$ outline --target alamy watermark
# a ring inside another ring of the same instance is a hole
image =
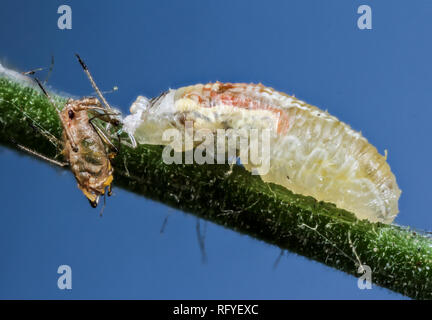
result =
[[[372,271],[370,267],[367,265],[363,264],[358,267],[357,273],[362,274],[358,279],[357,284],[358,288],[361,290],[368,289],[368,290],[372,289]]]
[[[368,30],[372,29],[372,10],[370,6],[366,5],[360,5],[357,10],[357,13],[362,15],[358,18],[357,23],[357,25],[360,30],[363,30],[368,29]]]
[[[57,13],[62,15],[57,19],[57,24],[58,28],[62,30],[67,29],[72,29],[72,10],[70,6],[68,5],[60,5],[57,10]]]
[[[60,265],[57,270],[57,273],[62,275],[58,278],[57,283],[57,285],[60,290],[64,290],[66,289],[71,290],[72,288],[72,270],[70,266],[68,265]]]
[[[162,156],[164,164],[235,164],[239,157],[242,164],[249,164],[253,167],[252,174],[259,175],[264,175],[268,173],[270,168],[270,158],[271,130],[267,129],[218,129],[214,131],[207,129],[202,129],[194,130],[192,121],[186,121],[184,131],[174,128],[168,129],[163,132],[162,141],[168,142],[163,151]]]

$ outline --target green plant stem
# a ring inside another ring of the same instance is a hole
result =
[[[162,146],[141,145],[134,149],[124,146],[113,162],[115,170],[115,185],[156,200],[178,209],[192,213],[200,217],[314,260],[357,277],[362,276],[358,271],[360,262],[372,268],[372,282],[415,299],[432,299],[432,241],[430,237],[414,232],[409,228],[357,220],[352,213],[337,208],[331,204],[317,201],[313,198],[294,194],[280,186],[263,183],[259,176],[254,176],[239,166],[235,166],[230,175],[228,165],[167,165],[162,162]],[[61,125],[55,110],[38,90],[32,89],[5,78],[0,78],[0,143],[16,149],[18,143],[48,157],[55,157],[60,152],[49,141],[29,124],[29,117],[56,137],[61,138]],[[65,98],[55,97],[61,107],[65,103]],[[357,286],[357,280],[353,278],[353,286]]]

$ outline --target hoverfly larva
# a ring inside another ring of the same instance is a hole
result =
[[[398,200],[401,192],[386,160],[361,134],[325,111],[319,109],[296,98],[260,84],[228,83],[199,84],[168,91],[157,98],[151,100],[139,96],[131,107],[131,114],[123,120],[124,127],[140,144],[161,144],[166,145],[170,143],[162,139],[164,131],[173,128],[180,131],[185,130],[185,122],[193,123],[193,130],[206,130],[216,135],[219,129],[241,130],[250,129],[269,130],[271,134],[269,146],[270,170],[260,174],[263,181],[279,184],[296,193],[315,197],[318,200],[331,202],[342,208],[353,212],[358,218],[387,223],[392,222],[398,212]],[[248,171],[253,171],[253,167],[240,156],[240,161]],[[183,144],[183,152],[188,147]]]

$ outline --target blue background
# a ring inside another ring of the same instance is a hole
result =
[[[395,222],[421,229],[432,229],[430,210],[431,189],[430,140],[432,88],[432,44],[430,40],[432,1],[315,0],[277,1],[38,1],[2,0],[0,8],[0,58],[2,63],[22,71],[49,65],[51,54],[55,56],[55,68],[49,83],[53,88],[79,96],[92,94],[92,88],[72,54],[80,52],[103,91],[118,85],[119,90],[106,98],[125,112],[137,95],[155,96],[168,88],[209,81],[260,82],[296,96],[329,112],[362,132],[382,153],[388,148],[388,160],[403,192],[400,201],[400,213]],[[403,296],[375,286],[370,290],[358,290],[356,278],[291,253],[285,254],[275,269],[274,264],[281,251],[277,248],[207,222],[205,240],[208,262],[203,264],[195,230],[197,218],[116,188],[115,196],[110,198],[103,217],[88,205],[71,174],[2,148],[0,155],[0,298],[55,298],[232,299],[399,299]],[[73,289],[62,291],[57,288],[57,267],[63,264],[71,265],[73,274]],[[371,5],[373,14],[373,30],[357,29],[357,7],[362,4]],[[57,9],[62,3],[72,6],[72,30],[59,30]],[[163,233],[159,231],[167,216],[168,222]]]

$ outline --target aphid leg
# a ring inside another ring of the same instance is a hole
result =
[[[166,226],[168,222],[168,219],[170,215],[170,212],[164,219],[160,229],[160,234],[163,234],[165,230]]]
[[[59,139],[57,138],[48,131],[45,129],[34,120],[30,117],[24,112],[23,113],[28,121],[29,126],[36,132],[38,132],[46,138],[51,144],[57,148],[61,148],[59,147],[62,146],[63,142]]]
[[[120,125],[119,119],[111,118],[110,115],[118,115],[118,113],[109,113],[104,109],[103,108],[104,113],[103,114],[99,113],[92,113],[93,115],[94,116],[89,119],[89,122],[92,126],[93,128],[105,144],[107,144],[113,151],[114,149],[114,154],[110,154],[109,156],[110,158],[114,158],[115,154],[119,153],[121,143],[119,134],[117,134],[117,138],[119,139],[119,148],[118,148],[111,142],[109,138],[110,134],[109,135],[108,129],[103,129],[99,127],[95,124],[94,125],[93,120],[97,119],[101,119],[106,122],[110,123],[116,126]],[[88,107],[87,110],[98,110],[100,109],[96,106],[97,107]]]
[[[108,145],[115,152],[111,152],[107,154],[108,159],[112,159],[117,155],[118,151],[117,147],[109,140],[108,135],[104,130],[96,126],[92,121],[95,118],[90,118],[89,122],[95,131],[104,143]],[[108,185],[108,196],[112,196],[112,189],[111,180]],[[105,193],[104,195],[104,203],[105,201]]]
[[[96,208],[98,205],[99,200],[99,196],[97,196],[95,200],[92,200],[88,198],[88,200],[90,204],[93,208]]]
[[[107,144],[114,150],[118,153],[120,152],[121,144],[120,129],[116,134],[118,141],[118,147],[114,146],[114,145],[108,138],[109,135],[110,137],[109,129],[109,125],[104,129],[102,129],[96,126],[93,122],[94,119],[100,119],[103,121],[113,125],[116,127],[120,125],[120,121],[118,119],[110,117],[112,115],[118,115],[118,113],[108,113],[104,109],[104,114],[96,113],[94,113],[93,117],[89,119],[90,124],[95,128],[95,130],[99,135],[103,141]]]
[[[81,102],[73,108],[76,111],[81,111],[85,110],[92,114],[92,116],[89,120],[89,122],[100,137],[104,142],[112,148],[118,153],[120,149],[121,144],[120,137],[120,133],[116,133],[119,140],[119,148],[115,147],[108,138],[109,134],[108,132],[109,128],[108,126],[103,130],[95,125],[93,122],[94,119],[100,119],[105,122],[111,124],[116,127],[120,125],[120,121],[116,118],[110,116],[117,116],[121,114],[117,112],[108,112],[100,103],[96,98],[85,98],[79,101]],[[103,113],[95,112],[96,110]]]
[[[120,149],[121,143],[125,144],[127,146],[132,148],[136,148],[137,147],[137,143],[134,137],[131,133],[127,132],[122,129],[120,129],[116,134],[119,140],[119,151]],[[121,134],[124,132],[126,132],[131,143],[123,141],[121,141]]]
[[[282,249],[280,252],[280,253],[275,261],[273,265],[273,269],[275,270],[279,264],[281,260],[282,256],[283,256],[285,251]]]
[[[18,144],[14,141],[13,141],[20,149],[33,155],[51,163],[61,167],[64,167],[70,165],[66,162],[62,162],[54,160],[34,151],[19,144]]]
[[[104,193],[104,200],[103,205],[101,209],[100,214],[99,216],[102,217],[103,215],[104,210],[106,206],[106,196]]]
[[[117,116],[121,114],[118,112],[110,112],[105,109],[102,105],[97,98],[92,97],[88,98],[84,98],[80,100],[75,106],[74,104],[73,110],[77,112],[86,110],[94,116],[90,120],[97,118],[101,119],[103,121],[113,125],[117,127],[120,125],[120,121],[116,118],[110,116]],[[101,113],[95,111],[101,111]]]
[[[54,56],[51,56],[51,63],[46,77],[44,81],[44,83],[45,85],[48,81],[53,69],[54,63]],[[35,68],[37,69],[28,70],[30,71],[23,72],[20,74],[27,75],[33,75],[40,71],[41,71],[47,68]]]
[[[35,80],[42,91],[48,99],[57,112],[60,119],[61,119],[61,112],[60,108],[56,105],[52,98],[47,92],[39,80],[40,79],[34,78],[34,80]],[[78,148],[74,140],[67,127],[63,125],[63,127],[74,152],[78,152]]]
[[[88,98],[81,100],[80,105],[75,108],[77,111],[86,110],[93,115],[89,120],[90,123],[101,138],[105,143],[109,145],[113,148],[118,152],[121,145],[120,140],[119,134],[117,132],[117,136],[119,139],[119,148],[117,148],[107,139],[109,127],[108,125],[104,131],[95,125],[92,121],[97,118],[112,125],[116,127],[120,125],[120,121],[116,118],[110,116],[117,116],[121,114],[117,112],[108,112],[104,107],[99,107],[100,103],[96,98]],[[102,111],[102,113],[94,112],[97,110]]]
[[[23,114],[28,121],[29,126],[32,127],[33,130],[37,131],[50,141],[53,145],[57,148],[62,145],[62,141],[53,135],[47,130],[42,127],[38,122],[33,119],[21,108],[17,106],[17,105],[10,101],[6,101],[1,98],[0,99],[1,100],[8,103],[12,105],[18,110],[23,113]]]
[[[51,63],[46,77],[44,81],[44,83],[45,85],[48,81],[50,77],[53,70],[54,64],[54,57],[52,54],[51,59]]]
[[[118,153],[118,149],[110,140],[106,131],[100,128],[92,122],[96,118],[94,117],[90,119],[89,122],[92,126],[96,133],[98,134],[102,141],[115,151],[115,153]]]
[[[103,104],[109,110],[113,109],[111,107],[106,100],[97,86],[90,73],[87,66],[83,61],[77,53],[76,56],[79,62],[87,76],[92,86],[101,100]]]
[[[133,148],[136,148],[137,147],[137,143],[134,136],[130,133],[129,132],[127,133],[129,138],[131,142],[131,145],[129,145]]]
[[[90,113],[94,116],[90,119],[94,120],[92,119],[96,118],[100,119],[103,121],[111,124],[115,126],[116,127],[120,125],[120,120],[110,116],[117,116],[121,114],[119,113],[110,113],[105,110],[105,109],[98,107],[94,106],[96,107],[90,107],[86,108],[86,110],[90,110]],[[100,110],[104,113],[91,112],[91,110]]]
[[[34,79],[44,94],[48,99],[59,115],[60,117],[61,112],[60,108],[57,106],[52,98],[47,92],[41,83],[38,78],[34,78]]]
[[[96,126],[93,122],[94,119],[100,119],[103,121],[116,127],[120,125],[120,121],[115,118],[110,117],[118,115],[120,113],[110,113],[103,109],[103,113],[93,112],[90,110],[101,110],[97,107],[89,107],[86,109],[91,111],[89,112],[94,115],[89,119],[89,123],[92,125],[95,130],[99,135],[103,141],[116,151],[116,153],[119,153],[121,145],[120,135],[117,131],[117,137],[119,141],[119,148],[115,147],[107,137],[110,136],[109,129],[109,124],[104,130]]]
[[[78,152],[79,149],[78,149],[77,145],[72,136],[70,133],[68,128],[64,127],[65,132],[68,140],[71,145],[72,149],[74,152]]]

